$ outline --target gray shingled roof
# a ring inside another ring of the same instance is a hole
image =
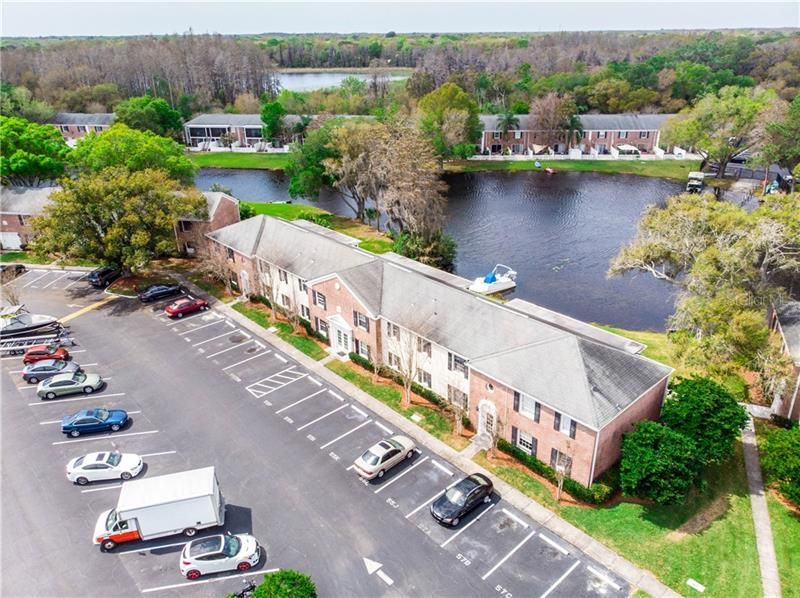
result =
[[[199,221],[207,222],[212,219],[218,207],[221,200],[225,198],[235,202],[238,206],[239,200],[232,196],[226,193],[220,192],[203,191],[202,193],[206,199],[207,203],[207,218],[199,218],[192,216],[185,216],[181,218],[181,220],[198,222]]]
[[[202,114],[197,116],[183,125],[186,127],[198,126],[211,127],[262,127],[263,125],[260,114],[240,114],[214,113],[212,114]],[[291,126],[299,122],[300,118],[298,115],[286,115],[283,119],[284,124]]]
[[[93,126],[110,125],[113,121],[115,116],[114,113],[81,113],[59,112],[53,116],[51,124],[58,125],[76,125]]]
[[[49,187],[39,187],[35,188],[23,187],[3,187],[0,190],[0,213],[7,214],[24,215],[38,215],[42,213],[44,207],[49,201],[49,195],[54,191],[60,190],[62,188],[55,186]]]
[[[639,114],[628,113],[624,114],[587,114],[579,116],[584,131],[597,130],[628,130],[632,131],[641,130],[660,130],[666,119],[675,115],[669,114]],[[484,130],[489,131],[499,130],[499,115],[479,115]],[[528,115],[518,115],[519,123],[517,130],[532,130],[532,118]]]
[[[780,325],[781,331],[787,347],[788,351],[796,365],[800,366],[800,301],[790,301],[779,306],[775,309]]]
[[[207,234],[211,238],[245,255],[250,256],[254,255],[260,239],[264,226],[265,218],[262,214],[224,227]]]

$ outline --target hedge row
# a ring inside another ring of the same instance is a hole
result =
[[[311,323],[302,318],[299,318],[299,322],[306,332],[308,336],[324,342],[326,344],[330,344],[330,339],[326,336],[313,329]],[[254,302],[260,303],[270,308],[272,307],[270,300],[266,297],[262,295],[250,295],[250,300]],[[284,309],[279,306],[275,306],[276,311],[288,318],[288,315]]]
[[[587,487],[569,478],[565,478],[563,484],[564,490],[577,499],[590,504],[601,504],[607,501],[617,490],[611,479],[597,482]],[[547,479],[553,483],[557,484],[558,480],[555,470],[533,456],[527,453],[518,447],[503,439],[498,439],[497,448],[518,460],[531,470]]]

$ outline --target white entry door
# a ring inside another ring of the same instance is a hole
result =
[[[494,436],[496,425],[496,407],[493,402],[486,400],[482,400],[479,404],[479,427],[478,431],[479,435],[483,435]]]
[[[337,352],[349,353],[351,351],[350,346],[351,341],[350,336],[347,332],[337,327],[335,330],[335,348]]]

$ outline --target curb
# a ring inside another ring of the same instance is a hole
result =
[[[90,272],[96,270],[98,267],[76,266],[71,266],[51,264],[34,264],[23,262],[5,262],[4,265],[8,265],[21,264],[25,266],[28,271],[33,270],[71,270],[85,272]]]
[[[316,376],[350,396],[391,424],[404,434],[411,437],[432,452],[456,465],[465,472],[479,472],[489,477],[502,498],[545,528],[556,534],[624,579],[632,586],[630,590],[641,589],[655,598],[676,597],[681,596],[664,584],[647,571],[640,568],[500,479],[384,404],[331,371],[320,362],[314,360],[219,300],[212,298],[211,304],[239,325],[260,336],[269,338],[269,342],[300,363]],[[176,274],[176,278],[195,291],[200,290],[183,276]]]

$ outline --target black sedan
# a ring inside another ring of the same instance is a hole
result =
[[[140,289],[137,295],[139,300],[142,302],[148,302],[173,296],[182,294],[184,291],[183,287],[178,284],[160,283],[158,284],[154,284],[142,289]]]
[[[89,273],[87,280],[92,287],[99,288],[105,288],[121,276],[121,270],[118,266],[108,265],[97,269]]]
[[[480,504],[490,502],[493,489],[493,484],[487,477],[481,474],[473,474],[463,479],[448,489],[430,505],[430,511],[433,517],[441,523],[454,527],[458,525],[460,520]]]

